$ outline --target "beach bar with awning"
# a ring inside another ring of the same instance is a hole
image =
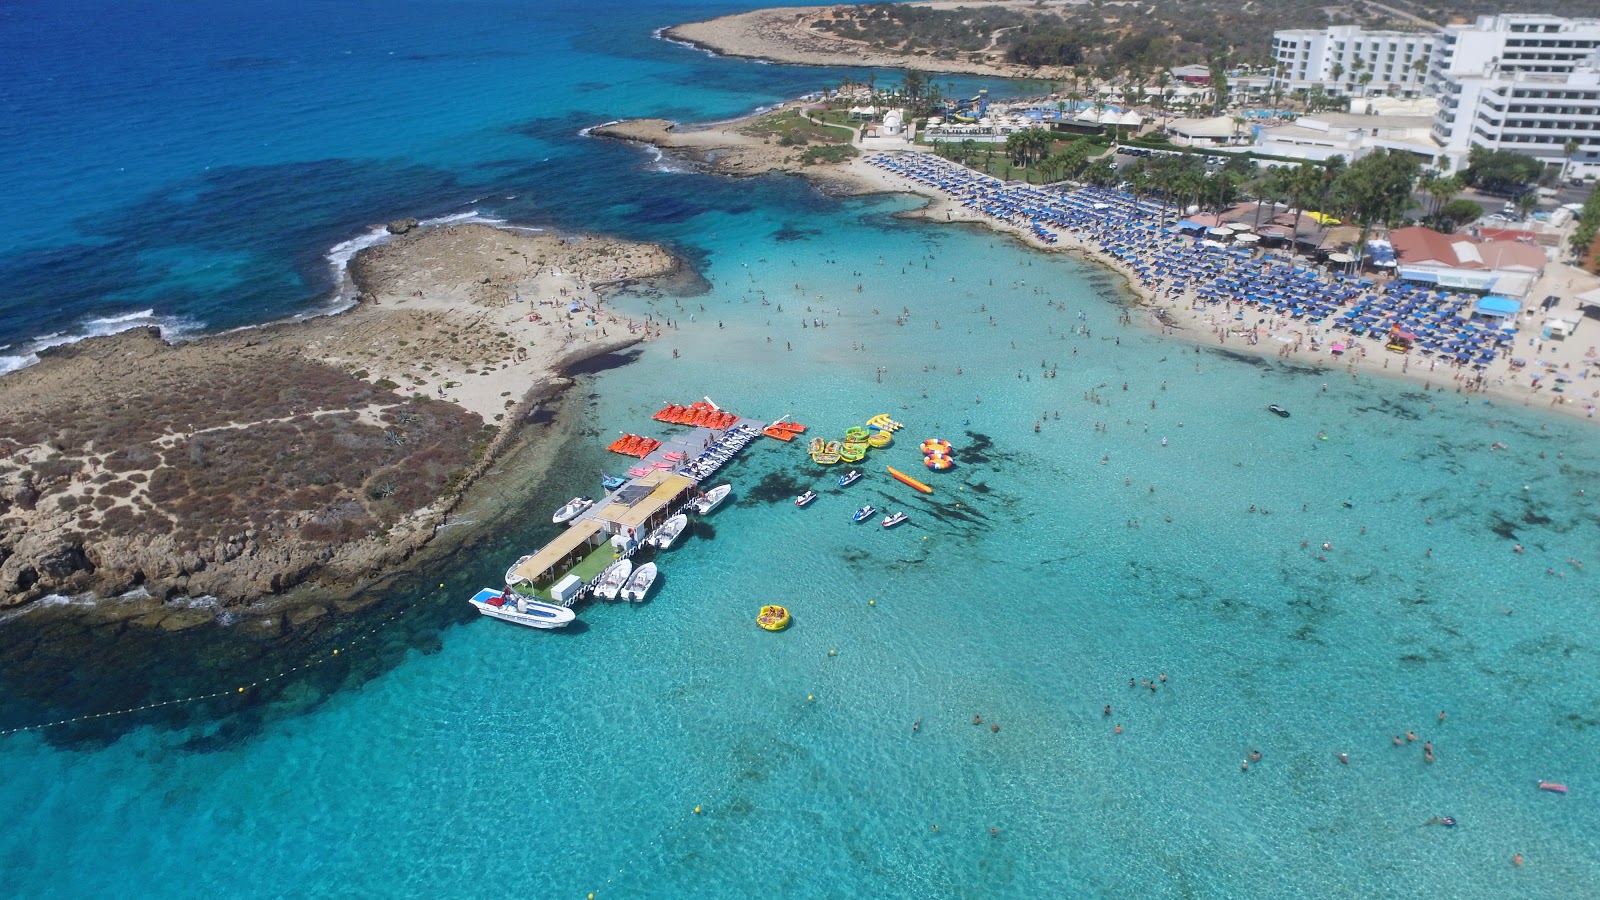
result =
[[[509,574],[520,577],[530,584],[538,586],[547,586],[557,576],[569,570],[592,554],[607,541],[607,536],[599,523],[590,519],[586,519],[565,530],[536,553],[519,562]]]
[[[1515,317],[1522,307],[1521,303],[1508,297],[1497,295],[1487,295],[1478,299],[1474,308],[1474,315],[1478,317],[1506,320]]]
[[[698,483],[693,479],[664,470],[657,470],[635,480],[611,496],[608,502],[589,513],[589,517],[600,524],[603,530],[610,534],[621,535],[630,541],[640,541],[698,492]]]

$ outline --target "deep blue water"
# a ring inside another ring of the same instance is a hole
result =
[[[1020,897],[1578,897],[1600,881],[1596,807],[1600,634],[1583,560],[1600,544],[1600,452],[1586,424],[1381,380],[1293,370],[1117,325],[1124,296],[1104,271],[973,230],[894,221],[903,198],[830,199],[787,177],[740,182],[663,170],[639,150],[577,136],[580,127],[627,115],[723,118],[836,81],[842,73],[721,61],[649,38],[655,27],[725,11],[720,5],[296,4],[12,5],[0,10],[1,180],[13,214],[0,268],[0,343],[159,318],[219,329],[321,308],[332,285],[327,252],[386,218],[464,213],[668,241],[708,280],[703,296],[614,301],[635,316],[651,306],[682,325],[627,366],[589,376],[565,399],[586,428],[519,513],[437,566],[398,578],[377,607],[285,642],[248,634],[250,619],[169,638],[164,649],[49,666],[28,613],[0,622],[0,728],[281,678],[248,694],[0,738],[0,865],[8,895],[33,896]],[[826,437],[884,411],[909,428],[843,492],[796,447],[765,440],[727,471],[735,498],[662,559],[664,577],[650,604],[585,604],[571,633],[539,634],[477,619],[462,599],[553,533],[547,513],[609,466],[603,434],[667,431],[647,417],[661,403],[707,395],[750,416],[792,415]],[[920,473],[915,444],[935,435],[953,442],[959,464],[924,498],[885,479],[882,462]],[[913,520],[893,532],[848,522],[859,502],[909,510]],[[796,612],[782,635],[754,628],[755,609],[778,599]],[[1390,737],[1409,728],[1437,748],[1436,763]],[[800,511],[788,495],[813,484],[823,497]],[[1541,777],[1570,783],[1567,796],[1538,791]],[[1126,682],[1172,676],[1156,693]]]
[[[7,199],[8,224],[0,257],[0,370],[20,364],[38,342],[155,322],[187,330],[224,329],[322,308],[334,283],[326,253],[370,225],[405,215],[425,218],[470,210],[514,220],[687,241],[684,224],[711,205],[758,202],[746,188],[706,180],[688,201],[628,148],[577,136],[580,128],[616,118],[650,115],[686,120],[722,119],[833,84],[853,72],[755,65],[712,58],[650,37],[661,26],[729,12],[727,4],[663,3],[417,2],[91,3],[28,2],[0,8],[0,195]]]

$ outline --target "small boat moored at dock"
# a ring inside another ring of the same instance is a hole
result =
[[[845,487],[860,479],[862,476],[860,470],[852,469],[840,477],[838,482],[840,487]]]
[[[540,629],[552,629],[564,627],[575,620],[575,614],[568,608],[527,598],[511,591],[483,588],[469,601],[482,615],[517,624]]]
[[[896,512],[884,518],[881,524],[883,528],[891,528],[908,520],[909,516],[903,512]]]
[[[601,477],[601,482],[604,489],[610,491],[621,487],[627,483],[628,479],[624,477],[602,472]]]
[[[797,507],[803,507],[809,504],[816,499],[817,495],[815,491],[808,489],[796,498],[795,503]]]
[[[596,596],[603,599],[616,599],[619,593],[627,581],[633,570],[633,565],[630,559],[625,558],[617,561],[602,573],[594,590]]]
[[[731,490],[731,484],[719,485],[687,504],[696,514],[707,515],[721,504],[726,498]]]
[[[858,523],[867,519],[874,515],[877,511],[874,506],[869,504],[857,510],[851,519]]]
[[[661,550],[669,549],[686,528],[688,520],[686,515],[680,512],[668,518],[650,537],[647,542]]]
[[[640,602],[644,600],[657,577],[658,571],[656,564],[651,561],[637,568],[620,591],[620,598],[630,602]]]
[[[586,497],[577,497],[561,507],[553,514],[552,519],[553,524],[560,524],[570,521],[593,505],[593,500]]]

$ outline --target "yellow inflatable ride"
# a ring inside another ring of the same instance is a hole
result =
[[[757,621],[758,625],[762,628],[769,631],[779,631],[785,629],[790,622],[790,615],[785,607],[776,605],[768,605],[761,608]]]

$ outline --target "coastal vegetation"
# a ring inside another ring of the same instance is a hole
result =
[[[1577,256],[1582,267],[1593,272],[1600,272],[1600,190],[1592,189],[1579,213],[1576,228],[1570,240],[1571,249]]]
[[[136,335],[119,340],[122,350],[74,367],[102,389],[59,391],[48,368],[31,379],[9,380],[0,425],[0,596],[0,605],[23,601],[43,590],[115,590],[194,579],[207,592],[238,595],[240,586],[206,580],[200,573],[246,554],[254,544],[340,544],[378,537],[455,484],[493,433],[478,416],[451,404],[404,398],[323,363],[239,347],[222,366],[196,378],[210,354]],[[273,572],[252,589],[279,590],[298,578]]]
[[[741,133],[771,139],[781,146],[805,146],[814,142],[823,143],[848,143],[854,135],[849,128],[814,121],[796,109],[785,109],[756,119],[741,129]]]
[[[543,233],[527,235],[474,224],[412,230],[361,252],[350,265],[364,302],[342,314],[169,345],[153,327],[44,351],[38,364],[0,378],[0,607],[29,603],[50,594],[116,596],[141,589],[148,597],[110,607],[142,624],[167,629],[201,625],[215,615],[180,598],[211,597],[212,606],[250,603],[313,582],[336,602],[372,574],[396,565],[433,539],[444,517],[518,435],[534,404],[560,391],[562,367],[573,359],[634,344],[641,338],[602,310],[590,292],[598,285],[671,274],[677,261],[659,245]],[[523,293],[590,305],[582,314],[553,303],[536,312],[515,300]],[[315,596],[288,598],[302,612],[324,608]]]

